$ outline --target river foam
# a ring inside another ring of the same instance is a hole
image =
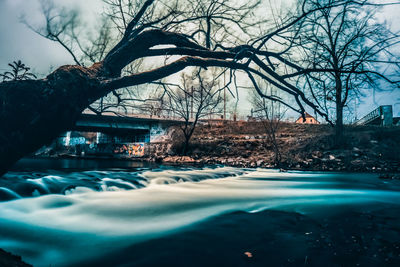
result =
[[[257,212],[268,208],[291,210],[306,212],[313,207],[329,207],[335,205],[379,202],[399,203],[400,197],[399,188],[389,188],[374,176],[358,174],[333,174],[290,172],[286,174],[271,170],[259,169],[255,170],[221,167],[222,168],[145,170],[138,172],[87,172],[51,175],[38,175],[34,178],[25,176],[25,180],[36,188],[41,195],[20,198],[24,195],[10,189],[3,195],[14,193],[18,195],[15,200],[0,203],[0,247],[22,256],[27,261],[37,266],[72,266],[94,257],[127,247],[133,244],[181,230],[188,226],[214,216],[235,211]],[[77,179],[73,181],[75,175]]]
[[[206,168],[199,172],[198,169],[188,168],[180,170],[176,170],[171,167],[165,167],[153,170],[146,169],[137,171],[109,170],[66,172],[57,171],[35,172],[9,172],[0,179],[0,201],[4,201],[26,197],[35,197],[48,194],[70,194],[91,191],[116,191],[136,189],[146,187],[151,184],[172,184],[182,182],[197,182],[206,179],[213,179],[239,175],[245,171],[232,168]]]

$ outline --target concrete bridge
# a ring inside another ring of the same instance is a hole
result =
[[[82,114],[80,118],[75,124],[74,131],[89,132],[99,132],[110,135],[131,136],[144,136],[144,142],[150,142],[166,132],[164,131],[171,126],[180,124],[182,121],[175,119],[168,119],[164,118],[140,116],[120,116],[106,115]]]
[[[125,157],[140,157],[145,155],[146,144],[161,141],[167,134],[168,127],[182,123],[181,120],[166,118],[140,116],[124,116],[108,115],[82,114],[80,118],[76,123],[73,129],[63,134],[56,140],[52,146],[55,151],[60,154],[91,155],[109,155]]]
[[[375,125],[386,126],[390,126],[394,125],[397,121],[398,118],[393,118],[393,113],[392,106],[390,105],[382,105],[384,106],[380,106],[369,113],[360,119],[355,122],[354,124],[359,125]]]

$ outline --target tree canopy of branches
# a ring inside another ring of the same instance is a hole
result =
[[[307,74],[300,77],[306,93],[314,103],[328,115],[331,121],[335,121],[337,142],[340,144],[343,140],[343,112],[350,99],[355,97],[370,89],[379,90],[382,86],[396,90],[399,85],[398,79],[399,61],[398,55],[393,54],[393,47],[399,43],[398,35],[390,32],[385,24],[377,21],[376,14],[380,5],[368,5],[360,6],[358,2],[348,1],[336,7],[334,0],[313,1],[312,5],[316,9],[328,6],[315,12],[304,20],[302,29],[296,42],[303,53],[302,64],[303,68],[298,70]]]
[[[217,81],[213,75],[206,75],[205,72],[198,69],[190,75],[182,74],[182,86],[174,86],[175,88],[171,90],[166,89],[167,93],[164,102],[164,109],[171,110],[172,114],[173,114],[184,122],[180,127],[181,130],[184,137],[184,142],[182,150],[182,154],[187,155],[190,140],[200,119],[217,114],[221,114],[222,110],[222,89],[218,87]]]
[[[280,104],[265,98],[260,98],[256,92],[253,92],[250,96],[250,101],[252,105],[252,116],[256,119],[261,122],[265,132],[267,138],[265,145],[271,147],[273,151],[274,155],[274,163],[276,167],[279,167],[282,159],[280,146],[277,139],[277,135],[280,129],[281,124],[286,112],[287,108],[282,107]],[[273,88],[267,84],[259,88],[263,93],[275,96],[278,96],[278,92]]]
[[[304,114],[306,105],[311,108],[326,120],[330,121],[327,113],[310,99],[296,82],[296,78],[315,69],[296,65],[297,58],[292,56],[293,50],[296,46],[296,39],[306,20],[316,12],[351,2],[362,7],[369,3],[365,0],[338,0],[316,7],[314,1],[304,0],[287,15],[274,20],[260,20],[260,24],[256,24],[255,29],[245,28],[251,26],[251,18],[255,23],[257,19],[250,11],[261,8],[257,3],[251,4],[247,10],[239,2],[218,0],[210,1],[202,1],[209,12],[205,16],[184,8],[197,5],[185,0],[165,1],[160,0],[130,1],[106,0],[116,4],[110,13],[119,12],[118,24],[118,35],[111,31],[109,36],[83,34],[96,37],[87,39],[81,38],[74,24],[75,13],[45,12],[45,26],[36,30],[45,37],[54,39],[66,48],[76,63],[60,67],[43,79],[10,81],[0,83],[0,120],[2,124],[0,130],[0,169],[3,173],[17,160],[28,153],[32,152],[64,131],[72,128],[82,111],[98,99],[124,88],[153,83],[191,66],[200,68],[219,67],[224,71],[229,68],[230,77],[226,83],[235,82],[236,72],[242,72],[247,76],[260,96],[278,102],[296,111]],[[260,78],[285,93],[293,99],[293,106],[281,98],[263,93],[257,84],[256,77]],[[91,40],[103,44],[104,49],[91,60],[81,62],[78,56],[73,56],[78,50],[81,55],[90,54]],[[236,11],[244,17],[237,26],[228,18]],[[239,27],[247,32],[236,36],[229,30]],[[162,59],[157,64],[156,60],[151,60],[152,64],[144,64],[134,65],[150,58]],[[207,21],[221,25],[208,28]],[[223,9],[235,11],[220,13]],[[220,38],[225,35],[233,38]],[[110,31],[116,27],[111,25]]]

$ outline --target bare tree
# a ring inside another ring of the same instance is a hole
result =
[[[375,16],[380,6],[364,0],[365,5],[361,6],[355,1],[348,1],[338,6],[333,5],[336,0],[312,1],[313,8],[317,9],[323,6],[329,6],[328,8],[320,9],[305,19],[298,41],[303,54],[302,63],[304,67],[298,71],[305,73],[305,76],[300,77],[306,93],[314,103],[320,107],[335,123],[337,145],[341,145],[343,141],[343,113],[350,101],[369,89],[379,90],[381,86],[387,86],[398,89],[399,84],[394,70],[399,68],[399,55],[394,54],[394,46],[400,42],[399,35],[389,31],[385,24],[379,22]]]
[[[183,124],[179,125],[184,137],[184,142],[181,154],[186,155],[188,151],[190,140],[196,127],[201,119],[214,114],[221,114],[222,110],[222,89],[218,87],[217,81],[213,76],[208,74],[204,71],[197,69],[191,75],[183,74],[181,77],[182,85],[173,85],[174,89],[165,91],[167,92],[164,109],[165,108],[169,110],[178,118],[183,120]],[[212,78],[206,79],[207,76]],[[168,86],[164,84],[163,86]]]
[[[254,10],[260,6],[261,0],[252,0],[244,2],[224,0],[195,0],[190,2],[187,11],[193,14],[187,20],[199,21],[194,26],[194,30],[191,34],[191,36],[199,36],[204,46],[210,49],[214,49],[220,46],[226,46],[234,44],[239,40],[243,42],[253,36],[251,34],[255,27],[263,22],[263,19],[254,16]]]
[[[154,28],[177,32],[188,31],[184,33],[196,39],[210,49],[211,42],[216,45],[229,45],[243,39],[250,36],[248,29],[252,26],[259,24],[262,20],[257,21],[252,14],[252,10],[260,5],[260,0],[253,0],[244,4],[236,5],[232,1],[222,0],[214,0],[176,1],[157,1],[157,5],[149,5],[137,22],[136,34],[145,29]],[[83,27],[79,12],[75,9],[69,10],[64,7],[58,7],[48,0],[41,0],[42,13],[45,19],[45,25],[41,27],[35,27],[23,20],[25,24],[37,33],[50,40],[57,42],[66,49],[78,65],[92,64],[101,60],[105,52],[115,45],[115,40],[122,37],[130,20],[134,19],[136,15],[142,9],[142,1],[132,0],[102,0],[106,6],[99,28],[101,29],[97,35],[92,33],[87,27]],[[112,91],[109,95],[100,99],[88,107],[90,111],[99,115],[105,112],[110,112],[118,114],[118,110],[132,110],[137,104],[139,108],[150,105],[142,102],[153,102],[149,94],[140,93],[137,87],[133,86]],[[122,70],[123,75],[128,75],[139,71],[144,59],[137,59]]]
[[[274,165],[279,168],[282,158],[280,147],[277,139],[277,135],[279,132],[282,124],[282,120],[287,110],[288,109],[284,107],[279,103],[269,100],[265,98],[260,98],[258,94],[254,90],[253,93],[250,97],[250,101],[252,105],[252,112],[254,117],[261,122],[265,131],[267,137],[266,141],[267,141],[266,145],[271,146],[273,150],[274,156]],[[268,84],[264,84],[266,85],[261,89],[264,94],[268,94],[276,97],[280,97],[278,91]]]
[[[88,67],[84,64],[67,65],[60,67],[43,79],[5,82],[0,83],[0,143],[0,171],[4,172],[22,156],[34,151],[64,131],[71,129],[83,110],[102,97],[119,89],[151,83],[162,79],[191,66],[204,68],[213,67],[230,69],[228,83],[235,82],[235,73],[241,71],[247,75],[261,97],[276,101],[296,111],[304,114],[306,104],[320,115],[329,121],[329,117],[318,105],[311,101],[296,83],[295,78],[311,71],[297,66],[291,54],[298,32],[307,17],[331,6],[339,6],[349,1],[342,0],[319,7],[309,6],[310,0],[304,0],[291,16],[286,16],[278,23],[273,23],[268,27],[263,28],[256,38],[226,46],[213,45],[215,49],[207,48],[198,35],[191,36],[195,30],[192,26],[196,19],[189,20],[183,16],[188,13],[179,11],[179,5],[153,0],[144,0],[133,16],[126,20],[126,26],[121,36],[107,51],[102,59]],[[260,90],[255,77],[259,77],[290,96],[294,101],[294,106],[274,96],[266,94]],[[131,74],[124,71],[126,67],[141,60],[155,57],[164,59],[157,61],[153,60],[151,65],[143,64]],[[359,5],[365,5],[362,0]],[[292,27],[296,29],[293,35]]]

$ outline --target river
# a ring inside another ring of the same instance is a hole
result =
[[[311,223],[305,223],[303,229],[297,227],[292,230],[301,232],[302,236],[291,234],[293,242],[307,238],[309,225],[324,218],[333,218],[346,212],[350,214],[373,214],[377,209],[398,210],[400,202],[400,183],[378,179],[377,174],[304,172],[295,171],[283,172],[267,169],[248,169],[218,166],[167,166],[124,161],[114,162],[103,160],[24,160],[0,180],[0,248],[22,256],[23,260],[35,266],[101,266],[142,266],[156,266],[161,262],[166,266],[198,266],[189,260],[199,257],[201,261],[205,259],[196,253],[205,247],[213,248],[213,237],[227,231],[214,242],[220,242],[226,236],[238,238],[235,242],[240,242],[242,227],[258,222],[256,228],[272,218],[300,218]],[[253,244],[260,251],[260,246],[250,242],[248,246],[237,248],[242,262],[232,261],[240,266],[250,264],[244,251]],[[203,255],[218,255],[207,265],[212,266],[224,260],[218,258],[221,253],[236,253],[234,245],[228,252],[222,249],[220,254],[214,250]],[[274,235],[283,222],[279,221],[269,222],[271,227],[269,235]],[[163,260],[171,261],[169,252],[185,259],[174,264]],[[135,251],[141,255],[125,257],[127,252]],[[310,255],[302,255],[301,261],[308,262]],[[220,223],[222,228],[207,231]],[[256,238],[258,234],[253,232],[246,237]],[[182,257],[189,245],[191,252]],[[265,267],[260,255],[258,264]],[[195,235],[196,231],[206,235]],[[392,253],[398,253],[394,246]]]

